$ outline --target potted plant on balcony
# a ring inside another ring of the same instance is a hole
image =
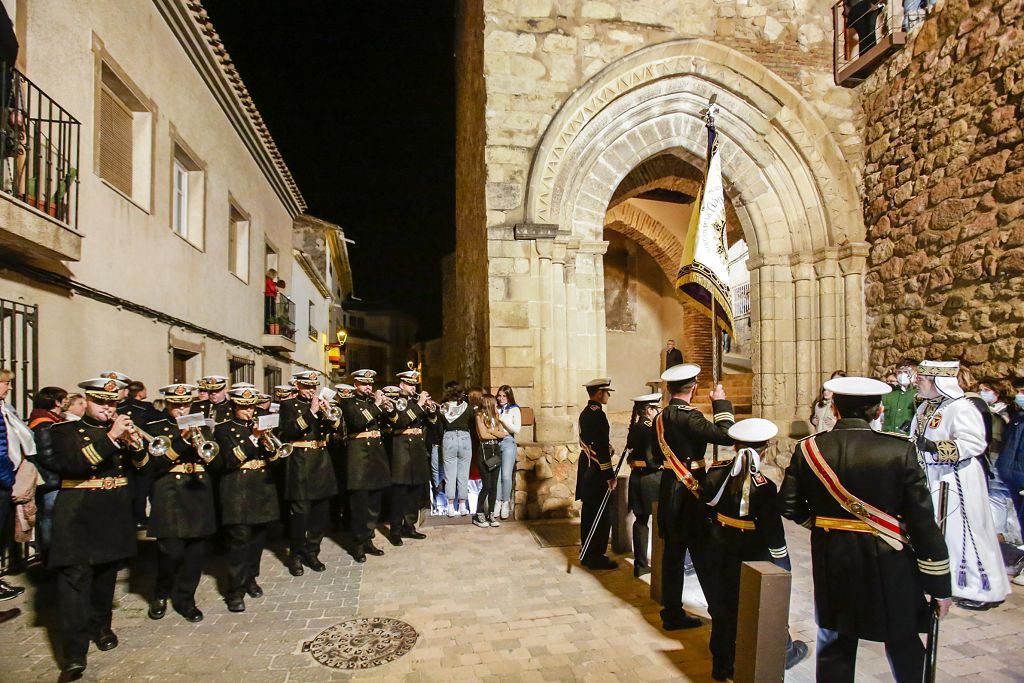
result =
[[[279,316],[274,316],[269,318],[267,324],[267,334],[272,335],[280,335],[281,319]]]

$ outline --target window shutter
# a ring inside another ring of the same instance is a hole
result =
[[[132,163],[133,115],[117,98],[104,88],[101,92],[100,115],[100,176],[116,188],[131,197],[133,172]]]

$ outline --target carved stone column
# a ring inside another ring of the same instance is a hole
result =
[[[565,276],[566,244],[556,241],[553,246],[550,279],[552,318],[553,325],[554,415],[566,416],[567,392],[568,334],[567,323],[566,292]]]
[[[864,273],[869,246],[865,242],[846,245],[840,252],[839,265],[843,274],[843,288],[845,309],[844,342],[843,346],[846,350],[846,370],[854,374],[864,374],[866,370],[866,328],[864,302]]]
[[[800,260],[792,265],[792,276],[794,281],[796,342],[797,365],[794,369],[797,375],[796,400],[798,411],[800,406],[808,406],[815,400],[820,373],[818,365],[817,340],[818,329],[814,319],[814,269],[809,261]]]
[[[839,331],[840,297],[837,288],[838,267],[835,249],[826,249],[815,253],[814,269],[818,279],[818,307],[820,350],[820,372],[819,381],[826,378],[837,369],[844,369],[845,355],[842,350]]]

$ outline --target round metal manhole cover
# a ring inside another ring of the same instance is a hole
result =
[[[417,641],[418,634],[412,626],[400,620],[374,617],[346,620],[328,628],[309,641],[303,649],[308,650],[319,663],[333,668],[349,670],[369,669],[396,660],[409,652]]]

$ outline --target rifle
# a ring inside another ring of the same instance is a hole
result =
[[[929,624],[926,643],[926,653],[923,679],[924,683],[935,683],[936,678],[939,626],[939,601],[932,596],[929,606]],[[938,517],[937,521],[940,532],[944,539],[946,524],[946,513],[948,502],[949,482],[941,482],[939,490]]]

